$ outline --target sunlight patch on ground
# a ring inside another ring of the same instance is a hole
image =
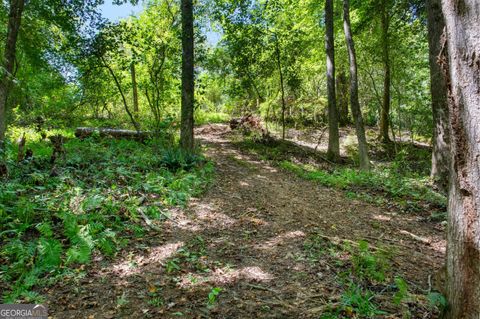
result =
[[[144,271],[144,265],[153,265],[158,264],[159,267],[162,266],[164,261],[176,254],[179,249],[184,246],[184,242],[176,242],[157,247],[152,248],[147,256],[134,256],[127,258],[120,262],[111,266],[108,272],[113,273],[121,277],[132,276],[130,275],[138,274]]]
[[[246,223],[252,224],[256,226],[268,226],[270,223],[262,219],[254,217],[248,216],[242,216],[240,219],[241,222]]]
[[[217,212],[215,207],[209,204],[197,203],[192,206],[197,216],[197,220],[204,222],[204,228],[226,228],[231,226],[235,224],[236,220],[230,217],[225,214]]]
[[[391,217],[379,214],[376,214],[371,217],[374,219],[380,221],[391,221],[392,219]]]
[[[170,210],[166,224],[175,227],[192,232],[198,232],[206,229],[215,228],[228,228],[235,224],[237,221],[225,214],[218,212],[219,209],[209,203],[196,202],[192,199],[189,211],[194,216],[187,216],[186,212],[179,208]]]
[[[295,239],[298,238],[303,238],[307,235],[302,231],[291,231],[293,232],[288,232],[284,234],[282,234],[271,239],[262,244],[256,246],[257,249],[266,250],[268,250],[283,244],[289,240]]]
[[[201,230],[201,228],[188,217],[186,215],[181,209],[174,209],[169,211],[170,214],[169,219],[166,223],[166,225],[170,224],[173,227],[177,227],[181,229],[196,232]]]
[[[446,240],[440,240],[431,243],[430,246],[433,250],[439,253],[444,254],[446,253]]]
[[[233,269],[226,267],[217,269],[211,274],[207,276],[204,276],[193,274],[184,275],[179,282],[179,286],[183,288],[192,287],[200,285],[206,283],[218,285],[226,285],[235,283],[241,280],[260,282],[270,281],[274,278],[273,275],[263,271],[260,267],[254,266],[252,267],[247,267],[240,269]]]

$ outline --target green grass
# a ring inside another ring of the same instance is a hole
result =
[[[40,287],[49,285],[66,276],[81,276],[81,265],[90,263],[94,253],[99,253],[107,257],[112,257],[133,238],[144,236],[149,229],[145,226],[140,211],[152,219],[162,218],[162,211],[172,205],[185,205],[190,197],[200,194],[213,174],[213,165],[200,155],[188,155],[175,148],[163,148],[154,141],[143,144],[132,141],[89,138],[83,141],[71,139],[66,142],[67,157],[65,161],[61,160],[53,168],[49,161],[51,149],[48,143],[40,140],[34,133],[29,132],[26,146],[34,151],[34,159],[28,162],[15,163],[16,148],[11,142],[7,150],[9,169],[9,178],[0,184],[0,286],[5,303],[42,301],[42,297],[36,293]]]
[[[207,112],[200,110],[195,113],[195,123],[196,125],[200,125],[218,123],[226,123],[230,121],[231,117],[229,114],[217,112]]]
[[[445,210],[447,202],[445,196],[433,190],[429,185],[429,178],[413,174],[409,175],[403,175],[390,168],[375,168],[369,172],[361,171],[348,167],[343,167],[339,166],[332,171],[322,170],[318,170],[308,165],[300,164],[295,164],[289,161],[283,161],[279,164],[282,168],[294,173],[303,178],[317,182],[325,186],[345,190],[348,196],[374,200],[376,197],[393,200],[406,209],[416,211],[422,209],[421,203],[428,205],[437,210]]]

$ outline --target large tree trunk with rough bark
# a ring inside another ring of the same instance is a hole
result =
[[[391,96],[390,88],[391,84],[391,69],[390,62],[389,33],[390,19],[388,10],[387,5],[387,0],[381,0],[381,27],[382,37],[381,41],[382,47],[382,60],[384,71],[384,75],[383,96],[381,112],[380,117],[380,126],[379,124],[380,132],[379,138],[383,143],[387,143],[391,142],[389,135],[389,127]]]
[[[368,154],[368,146],[367,144],[364,126],[358,95],[358,76],[356,56],[354,41],[352,35],[350,19],[350,11],[349,0],[343,0],[343,10],[344,30],[346,42],[348,50],[350,67],[350,102],[355,125],[358,142],[360,169],[369,170],[370,164]]]
[[[340,159],[339,143],[338,111],[336,106],[335,83],[335,69],[334,46],[334,28],[333,5],[333,0],[326,0],[325,5],[326,44],[327,66],[327,82],[328,104],[329,139],[327,157],[334,162]]]
[[[450,304],[445,317],[451,319],[480,319],[480,36],[480,3],[476,0],[443,0],[442,5],[446,26],[446,51],[442,50],[442,62],[447,79],[450,126],[451,180],[449,194],[447,242],[447,297]]]
[[[193,15],[193,0],[181,0],[182,24],[182,94],[181,117],[181,137],[180,142],[182,149],[189,151],[193,151],[194,147],[194,33],[193,24],[194,20]]]
[[[431,176],[436,186],[442,191],[448,192],[449,170],[449,144],[448,113],[447,90],[445,78],[438,61],[441,47],[441,38],[445,25],[444,19],[441,6],[441,0],[427,0],[428,39],[429,45],[429,59],[430,67],[432,107],[434,124],[432,162]]]
[[[16,46],[18,34],[20,27],[22,15],[24,7],[24,0],[11,0],[10,5],[10,10],[7,29],[7,36],[2,64],[3,70],[1,70],[0,81],[0,145],[4,140],[6,131],[7,101],[12,78],[16,53]]]

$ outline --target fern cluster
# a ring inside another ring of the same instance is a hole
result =
[[[159,149],[158,145],[142,144],[131,141],[120,141],[92,138],[83,141],[71,140],[66,144],[67,158],[56,166],[57,174],[51,174],[53,167],[48,161],[48,146],[41,141],[31,145],[37,155],[32,162],[19,164],[11,172],[10,179],[0,185],[0,287],[6,287],[2,292],[3,302],[41,301],[41,296],[34,291],[39,287],[53,283],[63,276],[82,273],[74,270],[82,269],[81,265],[90,263],[94,254],[100,254],[106,257],[114,256],[119,249],[126,245],[131,237],[144,236],[146,231],[139,215],[140,209],[152,219],[163,217],[162,209],[171,205],[184,205],[189,198],[202,190],[212,173],[212,166],[200,155],[187,155],[177,149]],[[9,155],[13,157],[16,150],[11,148]]]

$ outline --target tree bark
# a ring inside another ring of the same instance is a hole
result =
[[[389,14],[387,8],[387,0],[381,0],[381,22],[382,42],[381,40],[382,48],[382,59],[384,71],[384,75],[383,96],[381,112],[380,117],[380,132],[379,139],[384,143],[390,143],[391,141],[389,135],[389,124],[390,110],[391,96],[390,92],[391,80],[390,52],[389,51],[389,31],[390,19]]]
[[[451,160],[448,215],[447,246],[447,297],[450,304],[445,317],[451,319],[480,319],[480,164],[480,50],[480,6],[478,0],[443,0],[442,5],[446,26],[446,51],[442,50],[442,65],[447,77],[448,99],[450,124],[451,152]]]
[[[349,91],[348,81],[345,73],[343,70],[337,74],[336,81],[336,92],[337,98],[336,98],[339,117],[339,126],[343,127],[349,124],[349,108],[348,110],[349,104],[348,100],[349,96],[348,90]]]
[[[138,87],[136,79],[136,71],[135,64],[133,61],[131,64],[131,77],[132,81],[133,99],[133,112],[136,114],[138,114],[139,110],[138,91]]]
[[[429,58],[431,83],[430,87],[431,91],[433,118],[434,125],[433,136],[432,167],[431,172],[431,176],[435,184],[441,191],[448,192],[449,170],[450,165],[449,157],[450,155],[449,142],[450,144],[448,122],[449,124],[448,112],[447,89],[445,77],[437,60],[441,49],[441,38],[445,25],[444,19],[441,6],[441,0],[427,0],[427,16],[429,51]]]
[[[334,28],[333,5],[333,0],[325,0],[325,14],[326,36],[327,73],[328,110],[329,132],[329,138],[327,156],[329,160],[336,161],[340,159],[339,140],[338,113],[336,105],[335,84],[335,69],[334,46]]]
[[[350,67],[350,102],[355,125],[358,142],[358,146],[360,166],[361,169],[366,170],[370,169],[370,164],[368,154],[368,148],[360,105],[358,94],[358,76],[356,56],[354,41],[352,35],[350,19],[350,11],[349,0],[343,0],[343,6],[344,30],[346,42],[348,50]]]
[[[285,140],[286,134],[285,114],[286,110],[285,94],[284,85],[284,80],[281,62],[280,48],[279,47],[278,39],[275,35],[276,52],[277,64],[279,72],[281,90],[282,104],[282,111],[281,115],[282,127],[282,140]]]
[[[10,0],[10,7],[7,30],[7,36],[2,64],[3,70],[1,70],[0,81],[0,154],[4,140],[7,124],[6,120],[7,112],[7,101],[11,84],[16,54],[16,45],[21,22],[22,15],[24,8],[24,0]]]
[[[190,152],[194,150],[194,34],[193,23],[194,19],[193,14],[193,0],[181,0],[182,24],[182,94],[181,117],[181,136],[180,140],[181,148]]]

